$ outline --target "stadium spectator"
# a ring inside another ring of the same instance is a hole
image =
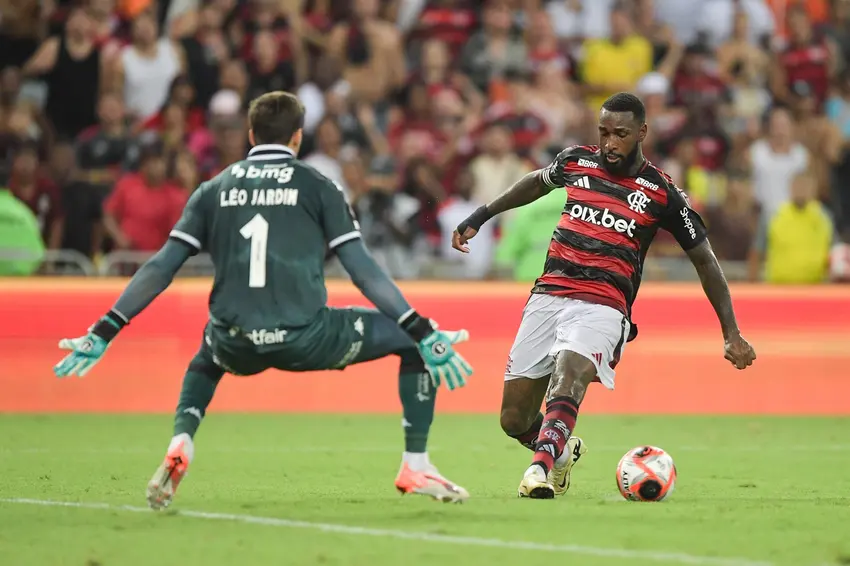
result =
[[[817,112],[817,100],[814,93],[808,83],[799,81],[792,86],[792,93],[790,99],[795,120],[795,130],[799,140],[809,152],[810,160],[809,166],[815,177],[818,198],[829,199],[831,195],[832,168],[839,160],[842,148],[841,134],[826,116]]]
[[[749,150],[749,158],[752,174],[754,196],[761,210],[762,223],[772,218],[781,205],[790,199],[791,181],[795,176],[808,168],[810,159],[808,152],[803,145],[795,139],[793,131],[793,121],[787,109],[775,108],[769,113],[766,135],[752,144]]]
[[[673,139],[684,126],[688,118],[687,109],[669,105],[670,79],[659,72],[652,72],[640,78],[635,88],[636,93],[640,96],[644,102],[646,110],[646,119],[648,126],[646,141],[644,143],[644,154],[648,159],[660,162],[662,157],[667,155],[669,146]],[[594,115],[592,123],[596,124]]]
[[[238,93],[241,107],[246,110],[250,101],[247,97],[250,79],[244,62],[237,59],[230,59],[222,64],[219,82],[220,90],[231,91]]]
[[[565,196],[564,191],[555,190],[530,204],[517,209],[515,214],[506,221],[501,231],[501,237],[496,248],[495,263],[498,269],[507,273],[516,281],[532,282],[540,276],[541,266],[545,263],[548,249],[552,238],[553,226],[557,225],[563,212]]]
[[[692,39],[696,40],[700,36],[711,46],[715,48],[720,46],[732,36],[735,24],[734,15],[736,11],[746,12],[748,20],[748,36],[750,44],[765,45],[774,31],[776,26],[773,14],[764,0],[705,0],[693,5],[697,26],[698,36]]]
[[[361,225],[361,230],[364,240],[375,257],[377,263],[389,272],[394,278],[411,279],[419,276],[422,263],[423,245],[422,233],[418,223],[421,206],[419,199],[397,190],[398,183],[396,166],[390,158],[383,157],[373,160],[365,180],[366,191],[356,197],[356,213]]]
[[[38,269],[44,256],[44,246],[36,217],[28,206],[14,196],[0,179],[0,276],[26,276],[33,275]]]
[[[21,146],[32,142],[37,145],[40,157],[44,158],[48,156],[49,148],[52,142],[50,124],[37,110],[32,102],[20,100],[11,107],[3,118],[6,118],[0,126],[0,155],[6,160]]]
[[[501,123],[511,130],[513,138],[513,149],[523,157],[534,159],[542,163],[546,161],[547,157],[541,155],[552,139],[552,134],[546,121],[541,114],[532,108],[534,90],[532,86],[530,73],[526,71],[512,71],[506,76],[507,96],[504,100],[492,104],[487,110],[484,116],[485,124]]]
[[[328,52],[343,65],[343,78],[350,84],[352,97],[358,102],[376,103],[385,101],[390,94],[402,86],[406,77],[406,67],[403,48],[398,30],[390,23],[379,19],[378,14],[379,5],[378,0],[351,0],[351,16],[347,21],[341,22],[334,27],[328,40]]]
[[[850,150],[850,108],[850,70],[846,69],[843,74],[835,92],[826,105],[827,116],[838,131],[841,137],[841,146],[838,160],[833,170],[832,184],[833,190],[831,198],[837,226],[840,232],[844,232],[850,228]]]
[[[821,34],[817,34],[813,31],[811,22],[805,8],[798,4],[794,4],[788,10],[787,15],[789,39],[787,46],[777,54],[774,60],[771,84],[774,96],[779,102],[790,103],[793,86],[800,82],[807,83],[815,98],[817,108],[821,111],[829,92],[829,83],[837,68],[837,49],[831,39]]]
[[[122,93],[128,113],[136,120],[145,121],[158,112],[166,103],[172,82],[176,77],[185,71],[184,51],[177,44],[165,37],[160,37],[158,24],[154,16],[148,12],[143,12],[132,21],[132,43],[125,46],[113,65],[110,83],[111,89]]]
[[[8,186],[14,196],[28,206],[36,217],[42,239],[48,249],[60,249],[64,230],[64,215],[62,197],[59,188],[52,180],[41,174],[37,147],[31,144],[20,147],[14,157],[9,178]]]
[[[616,92],[633,90],[639,78],[649,72],[653,67],[652,45],[644,38],[634,32],[629,13],[623,4],[615,4],[610,13],[610,37],[587,40],[583,47],[584,54],[581,64],[581,74],[586,91],[588,105],[592,108],[599,108],[605,99]]]
[[[480,203],[486,203],[491,201],[502,192],[523,176],[532,170],[531,165],[513,152],[513,137],[509,128],[502,123],[494,123],[485,130],[481,139],[481,153],[472,160],[469,167],[472,177],[471,200]]]
[[[230,59],[230,49],[224,29],[224,21],[225,15],[220,7],[215,3],[207,3],[200,8],[197,16],[184,17],[186,23],[177,33],[180,45],[186,56],[187,73],[196,91],[197,105],[202,108],[207,107],[212,96],[219,88],[220,65]]]
[[[676,39],[673,30],[669,24],[657,18],[657,13],[654,0],[633,0],[633,20],[636,31],[651,43],[653,55],[653,66],[657,68],[663,65],[671,50],[681,44]]]
[[[167,174],[167,177],[173,181],[175,185],[182,189],[188,196],[198,187],[199,181],[198,169],[194,154],[184,149],[178,151],[172,155]]]
[[[719,79],[727,84],[731,84],[737,76],[745,76],[758,83],[764,83],[767,79],[769,73],[771,61],[767,53],[752,42],[749,35],[750,27],[749,17],[744,9],[739,9],[734,12],[734,19],[732,32],[729,38],[717,48],[717,71]]]
[[[489,223],[482,226],[471,245],[475,253],[467,254],[457,254],[452,248],[452,234],[456,227],[479,207],[487,202],[474,198],[475,179],[469,169],[464,169],[458,174],[455,193],[440,206],[437,217],[441,232],[440,247],[440,254],[453,265],[452,275],[459,279],[481,279],[487,277],[492,268],[496,242],[496,223]]]
[[[155,114],[150,117],[139,128],[144,130],[151,129],[162,132],[164,116],[170,106],[175,106],[182,110],[187,132],[191,132],[196,129],[204,127],[206,119],[202,106],[197,103],[195,88],[187,75],[178,75],[172,82],[164,106]]]
[[[348,192],[343,175],[340,161],[342,144],[342,136],[339,128],[333,118],[327,117],[319,123],[316,133],[316,150],[305,158],[305,162],[313,167],[322,174],[339,184],[348,195]]]
[[[72,138],[96,122],[96,108],[99,90],[104,79],[103,64],[99,49],[93,40],[92,23],[85,10],[76,7],[69,14],[64,32],[45,41],[22,68],[26,77],[43,77],[47,87],[47,97],[44,111],[58,137]]]
[[[92,22],[95,43],[100,47],[102,56],[111,61],[120,54],[120,43],[117,38],[121,25],[121,20],[116,9],[116,0],[89,0],[86,4],[88,14]]]
[[[758,222],[758,216],[752,190],[752,182],[744,170],[732,169],[726,176],[723,199],[712,203],[707,206],[703,216],[712,235],[712,246],[719,259],[742,262],[747,260],[752,245]]]
[[[524,70],[527,65],[527,51],[523,41],[512,34],[511,12],[508,3],[504,0],[490,0],[484,5],[482,17],[483,28],[472,35],[462,50],[459,63],[460,67],[471,79],[477,88],[483,92],[488,92],[494,82],[504,79],[509,72]]]
[[[271,31],[261,30],[254,35],[253,48],[253,60],[249,74],[250,78],[248,90],[246,95],[249,101],[267,92],[276,90],[293,91],[296,86],[296,75],[293,61],[281,58],[278,40]]]
[[[713,53],[706,45],[697,43],[688,46],[685,50],[678,73],[674,76],[673,85],[674,104],[692,108],[693,113],[698,113],[704,108],[716,109],[729,101],[728,89],[726,85],[713,70],[712,57]]]
[[[80,134],[76,141],[76,160],[80,179],[90,184],[93,191],[105,196],[109,192],[123,169],[128,168],[135,160],[135,149],[133,137],[125,122],[125,110],[122,98],[116,94],[107,92],[99,100],[97,109],[98,115],[98,124],[91,127]]]
[[[763,259],[764,281],[775,284],[807,284],[824,282],[828,275],[830,250],[835,238],[833,223],[823,205],[816,198],[817,188],[813,172],[806,171],[796,174],[792,180],[789,200],[780,205],[775,214],[759,227],[757,238],[750,257],[749,275],[751,280],[758,281]]]
[[[47,10],[43,9],[39,0],[0,0],[0,13],[2,17],[0,21],[0,68],[15,67],[21,67],[37,49],[45,31],[46,18],[50,15]]]
[[[164,147],[159,140],[146,142],[141,148],[140,155],[139,173],[127,173],[118,180],[113,191],[104,204],[104,225],[116,248],[123,250],[142,251],[156,251],[164,244],[172,227],[179,218],[188,195],[166,178],[166,157]]]
[[[322,0],[298,1],[181,0],[168,2],[97,0],[40,5],[32,0],[0,1],[0,167],[11,169],[13,156],[37,143],[42,172],[54,182],[67,213],[63,246],[96,256],[101,250],[101,202],[125,173],[137,174],[139,133],[153,131],[167,148],[168,174],[185,194],[246,153],[245,112],[250,99],[260,92],[278,88],[296,91],[306,107],[305,136],[300,155],[343,186],[356,208],[358,199],[377,223],[407,199],[391,197],[389,186],[418,203],[411,223],[439,250],[442,216],[475,200],[475,191],[496,193],[567,145],[595,143],[597,106],[606,95],[620,88],[637,92],[645,102],[649,127],[644,154],[668,171],[715,228],[720,256],[740,262],[751,226],[746,223],[752,199],[766,223],[790,196],[790,178],[803,169],[813,172],[819,196],[839,227],[850,225],[850,104],[850,79],[830,80],[850,56],[850,2],[810,2],[801,8],[784,0],[423,0],[399,2]],[[661,236],[649,254],[682,257],[681,250]],[[136,57],[140,88],[119,72],[130,53]],[[77,167],[61,164],[69,150],[68,139],[76,142]],[[464,200],[470,182],[473,200]]]
[[[447,46],[451,57],[456,58],[461,50],[475,30],[478,18],[474,7],[475,3],[469,0],[439,0],[429,1],[418,1],[420,5],[424,4],[422,11],[418,14],[413,13],[409,19],[413,21],[412,28],[409,35],[409,44],[413,53],[417,53],[421,42],[432,40],[443,43]],[[416,4],[416,2],[409,2],[406,4]]]

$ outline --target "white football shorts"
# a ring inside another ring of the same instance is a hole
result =
[[[543,294],[532,294],[525,306],[520,326],[509,355],[505,376],[506,381],[519,378],[537,379],[547,377],[554,371],[555,357],[559,352],[566,350],[575,352],[591,360],[597,369],[596,379],[609,389],[614,389],[615,367],[622,355],[630,329],[629,321],[622,313],[611,307],[562,296]]]

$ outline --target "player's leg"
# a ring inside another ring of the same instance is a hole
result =
[[[360,320],[362,335],[358,333],[361,343],[359,351],[349,364],[356,364],[385,357],[389,355],[398,355],[400,360],[398,383],[399,395],[403,410],[402,424],[405,447],[395,485],[400,492],[426,495],[438,500],[460,502],[470,497],[466,490],[444,477],[430,461],[427,446],[430,428],[433,421],[437,390],[433,385],[415,343],[394,321],[377,311],[368,309],[333,309],[343,325]]]
[[[147,488],[147,498],[150,506],[156,510],[169,505],[180,482],[187,472],[188,467],[194,456],[193,438],[214,395],[217,386],[224,372],[214,361],[214,357],[208,345],[204,343],[189,365],[185,375],[175,415],[173,436],[168,447],[165,458],[152,477]]]
[[[628,323],[623,315],[608,307],[566,299],[570,302],[564,309],[559,319],[556,343],[552,352],[555,357],[555,365],[546,399],[546,411],[531,465],[526,471],[519,489],[531,498],[551,498],[557,493],[550,474],[559,462],[565,463],[580,455],[581,444],[577,445],[580,453],[574,454],[567,450],[575,427],[580,407],[590,383],[598,378],[607,387],[613,389],[614,375],[613,368],[619,360],[628,332]]]
[[[531,294],[523,310],[521,322],[509,354],[505,372],[500,420],[501,429],[508,435],[530,450],[534,450],[543,420],[543,415],[540,409],[550,381],[550,376],[554,366],[554,361],[550,353],[556,341],[557,318],[561,302],[557,297],[540,294]]]
[[[543,414],[540,410],[550,381],[549,374],[536,379],[521,377],[511,379],[504,381],[500,420],[501,428],[508,436],[515,439],[523,446],[534,451],[543,419]]]

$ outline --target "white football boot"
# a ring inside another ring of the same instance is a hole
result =
[[[568,441],[565,449],[563,453],[555,462],[554,466],[548,475],[548,481],[553,487],[555,496],[563,496],[570,487],[571,477],[571,471],[573,467],[583,455],[587,452],[587,448],[581,438],[573,436]]]
[[[549,481],[542,466],[533,463],[525,472],[518,488],[518,496],[522,498],[543,499],[552,499],[555,495],[555,488]]]

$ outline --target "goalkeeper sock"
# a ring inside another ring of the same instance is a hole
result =
[[[426,453],[427,440],[435,409],[436,391],[432,384],[430,375],[426,372],[418,350],[410,350],[401,354],[401,364],[399,378],[399,394],[403,409],[403,418],[402,425],[404,430],[405,446],[405,452],[412,453]]]
[[[527,431],[518,435],[510,435],[511,437],[516,439],[521,445],[532,451],[535,451],[536,445],[543,422],[545,416],[539,411],[533,423]]]
[[[174,437],[183,434],[193,438],[199,426],[212,399],[223,372],[202,351],[197,354],[190,363],[184,378],[174,421]]]
[[[553,467],[554,463],[563,452],[567,442],[575,427],[579,404],[570,397],[557,397],[548,401],[546,407],[546,413],[535,449],[533,463],[541,466],[547,474]]]

